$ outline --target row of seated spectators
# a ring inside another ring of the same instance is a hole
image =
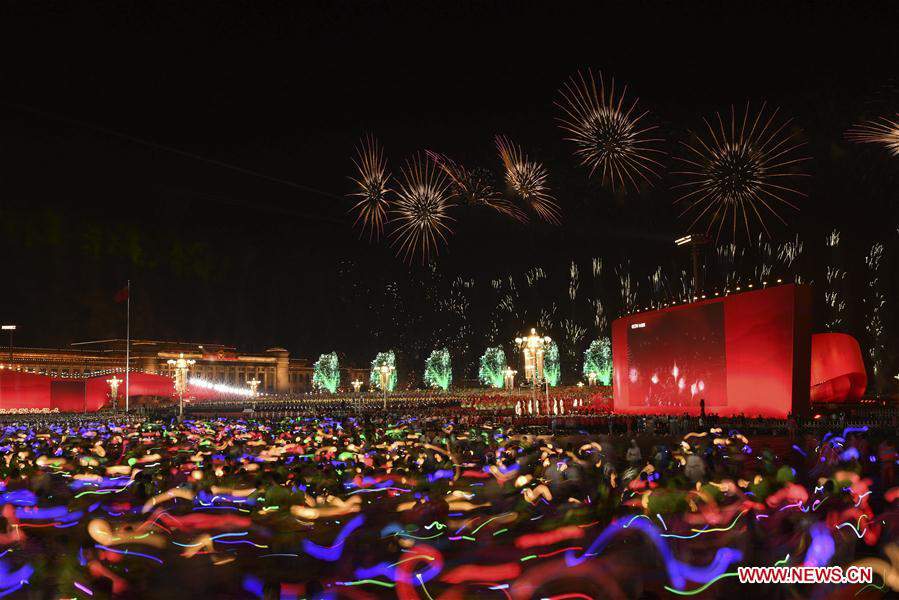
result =
[[[244,399],[240,401],[210,401],[193,404],[188,409],[192,412],[239,412],[300,414],[348,414],[362,412],[383,412],[384,398],[337,397],[329,398],[309,398],[305,397],[285,398],[273,398],[263,397],[255,399]],[[453,396],[403,396],[389,396],[387,404],[391,412],[408,410],[415,411],[425,410],[430,414],[441,414],[437,411],[452,409],[456,413],[461,405],[461,398]]]

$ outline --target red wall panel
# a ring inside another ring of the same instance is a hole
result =
[[[57,409],[62,412],[97,411],[111,404],[109,395],[110,389],[107,381],[112,375],[107,375],[84,379],[54,379],[47,376],[5,369],[0,371],[0,408]],[[161,375],[142,373],[131,373],[129,380],[129,393],[132,398],[142,396],[174,397],[172,378]],[[210,389],[190,385],[188,397],[202,399],[217,398],[219,393]],[[119,386],[119,408],[124,406],[125,386],[124,381]],[[124,375],[120,373],[117,377],[124,380]]]
[[[50,408],[50,379],[44,376],[12,370],[2,369],[0,373],[0,408],[6,409],[17,408]]]
[[[57,409],[61,412],[83,412],[85,408],[86,381],[82,379],[57,379],[51,381],[49,409]]]

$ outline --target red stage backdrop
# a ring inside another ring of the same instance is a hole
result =
[[[807,286],[785,285],[766,289],[696,302],[616,319],[612,324],[614,413],[699,414],[701,398],[705,400],[706,411],[724,416],[731,415],[786,417],[789,412],[807,413],[809,400],[811,293]]]

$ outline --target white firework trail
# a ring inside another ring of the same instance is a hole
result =
[[[827,266],[826,269],[825,278],[828,283],[834,283],[846,277],[846,272],[836,267],[831,266]]]
[[[657,298],[667,294],[667,277],[664,273],[661,265],[658,265],[655,270],[649,278],[653,295]]]
[[[679,288],[676,294],[676,298],[682,301],[689,300],[694,293],[693,290],[693,279],[691,274],[684,270],[681,269],[679,279]]]
[[[525,275],[526,280],[529,287],[533,287],[537,281],[541,280],[546,278],[546,274],[542,267],[533,267],[527,271]]]
[[[550,330],[554,328],[555,316],[557,310],[557,306],[554,302],[549,309],[543,308],[540,312],[538,319],[538,327],[544,331]]]
[[[583,338],[587,330],[572,319],[567,319],[562,323],[563,334],[565,339],[568,344],[569,348],[574,348],[575,353],[577,349],[576,346]]]
[[[753,271],[753,277],[755,281],[767,281],[771,274],[773,266],[772,262],[774,253],[771,243],[760,233],[757,240],[757,248],[759,264],[757,264]]]
[[[841,269],[834,264],[829,264],[826,268],[825,275],[826,287],[824,295],[826,309],[825,326],[828,331],[839,331],[845,327],[844,314],[846,306],[841,289],[847,274],[846,270]],[[825,244],[830,250],[830,258],[832,262],[836,262],[838,249],[840,242],[840,231],[834,228],[825,239]]]
[[[825,301],[831,316],[829,316],[824,325],[828,331],[836,331],[842,328],[844,324],[842,317],[843,312],[846,306],[845,302],[840,297],[839,291],[826,291],[824,295]]]
[[[569,297],[573,302],[576,298],[579,285],[579,270],[575,262],[573,260],[570,265],[569,274]]]
[[[865,258],[865,263],[868,270],[868,285],[870,297],[866,299],[870,309],[865,329],[870,337],[870,345],[868,353],[872,365],[872,369],[875,376],[882,370],[885,347],[884,340],[884,331],[883,314],[886,303],[886,298],[882,289],[879,273],[884,251],[884,245],[876,241],[871,247]]]
[[[566,319],[562,324],[565,351],[569,365],[576,364],[580,353],[581,343],[586,333],[586,329],[570,319]]]
[[[619,280],[619,289],[621,301],[621,305],[624,313],[633,313],[637,305],[637,294],[638,282],[632,278],[630,267],[630,261],[620,264],[616,269],[616,274]]]
[[[604,306],[601,300],[597,298],[590,301],[591,307],[593,308],[594,318],[594,325],[601,331],[605,331],[607,325],[607,321]]]
[[[741,260],[745,252],[742,248],[738,248],[734,242],[716,246],[716,260],[719,270],[722,274],[722,285],[725,290],[733,290],[741,281],[737,265]]]
[[[804,246],[797,234],[794,239],[783,243],[778,248],[778,259],[785,268],[792,268],[793,264],[799,259],[803,252]]]

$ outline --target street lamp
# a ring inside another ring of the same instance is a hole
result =
[[[13,324],[9,324],[0,326],[0,330],[7,331],[9,332],[9,359],[11,363],[13,359],[13,333],[17,328],[17,326]]]
[[[510,397],[514,386],[514,380],[517,370],[510,369],[512,367],[507,367],[504,372],[504,376],[505,384],[508,390]]]
[[[533,327],[530,333],[527,337],[519,337],[515,339],[515,343],[522,349],[525,366],[525,378],[532,383],[532,398],[536,405],[536,392],[539,382],[544,379],[544,361],[545,349],[552,341],[549,336],[542,337],[538,335]]]
[[[117,412],[117,405],[118,389],[123,380],[114,375],[111,379],[106,380],[110,387],[110,396],[113,402],[113,410]]]
[[[258,386],[260,385],[261,381],[254,377],[254,378],[246,382],[250,389],[251,396],[254,400],[252,406],[254,412],[256,407],[255,400],[258,395]]]
[[[250,397],[253,398],[252,409],[254,412],[256,407],[255,401],[258,396],[258,387],[262,382],[254,377],[255,378],[246,381],[247,385],[249,386],[251,395]]]
[[[168,360],[167,364],[173,367],[174,386],[179,395],[179,420],[183,419],[183,397],[188,387],[188,373],[189,369],[197,361],[190,359],[185,359],[182,352],[177,360],[173,359]]]
[[[596,381],[598,377],[598,374],[594,371],[592,371],[588,373],[588,385],[592,387],[596,384]]]
[[[387,406],[387,395],[390,379],[395,368],[393,365],[382,364],[378,369],[380,380],[380,384],[383,394],[383,408],[386,412]]]

